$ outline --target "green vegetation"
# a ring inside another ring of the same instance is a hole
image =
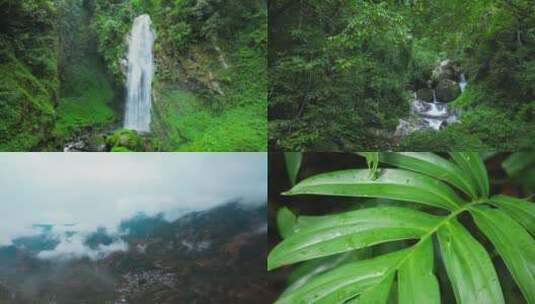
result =
[[[512,154],[486,153],[487,164],[477,152],[453,152],[443,155],[413,152],[363,152],[360,164],[368,163],[369,169],[330,170],[325,168],[353,167],[347,160],[356,158],[354,154],[304,154],[302,164],[308,177],[298,182],[278,199],[290,202],[287,206],[309,210],[320,201],[325,203],[323,210],[315,206],[314,216],[296,214],[287,207],[278,208],[276,220],[282,240],[270,251],[267,269],[272,270],[303,261],[289,276],[288,286],[276,303],[457,303],[535,303],[534,279],[535,259],[535,203],[521,197],[533,196],[533,187],[520,185],[532,179],[515,180],[519,173],[535,172],[533,153],[518,153]],[[300,176],[293,161],[287,170],[297,172],[291,179]],[[274,176],[284,176],[284,172],[275,172]]]
[[[58,38],[54,35],[55,25],[53,21],[54,7],[52,1],[10,1],[2,0],[0,4],[0,65],[0,151],[28,151],[34,149],[47,138],[47,134],[52,129],[54,118],[54,107],[58,92],[58,75],[57,66]]]
[[[158,126],[155,132],[161,134],[161,140],[158,144],[158,149],[164,151],[175,148],[184,151],[258,151],[266,149],[265,134],[262,130],[262,123],[265,126],[265,112],[260,109],[255,109],[253,105],[247,105],[225,110],[220,114],[216,114],[208,108],[191,93],[179,90],[164,90],[159,103],[163,107],[156,110],[160,112],[158,119]]]
[[[108,103],[113,100],[114,92],[101,67],[94,62],[88,62],[75,65],[75,71],[69,75],[64,83],[74,87],[65,89],[68,93],[61,98],[56,110],[58,118],[56,122],[54,133],[56,136],[65,137],[71,134],[75,130],[80,130],[86,127],[100,127],[108,125],[118,119],[118,114],[114,112]]]
[[[488,149],[509,150],[529,148],[533,145],[535,123],[532,118],[535,99],[533,84],[535,77],[535,8],[530,0],[426,1],[339,1],[296,1],[280,0],[270,2],[270,98],[269,111],[270,149],[298,151],[305,150],[329,150],[424,149],[428,151],[459,148]],[[433,72],[441,61],[449,59],[468,77],[468,89],[450,105],[461,111],[460,122],[446,126],[438,132],[420,130],[400,140],[394,135],[399,119],[409,120],[411,91],[443,85]]]
[[[221,78],[233,85],[228,87],[223,96],[217,96],[210,94],[203,96],[194,95],[189,91],[168,87],[160,88],[161,94],[154,104],[156,116],[154,124],[158,141],[158,149],[165,151],[171,150],[190,151],[263,151],[267,150],[266,137],[266,92],[267,84],[265,66],[265,56],[258,55],[261,50],[248,47],[258,42],[252,41],[259,34],[255,31],[241,40],[239,44],[231,52],[232,56],[228,59],[231,64],[228,68],[221,71]]]
[[[154,90],[156,97],[153,101],[153,149],[159,151],[266,151],[266,91],[267,87],[266,64],[266,10],[262,1],[251,1],[239,4],[233,1],[210,1],[199,3],[192,1],[117,1],[113,3],[106,1],[96,1],[93,26],[98,34],[99,48],[114,75],[118,78],[122,77],[118,63],[125,49],[124,42],[118,43],[117,37],[123,37],[128,31],[133,17],[143,12],[151,16],[157,35],[155,50],[157,62]]]
[[[258,0],[241,3],[228,0],[191,1],[149,0],[31,0],[25,1],[1,0],[0,65],[0,151],[58,150],[74,139],[92,142],[120,121],[124,95],[124,55],[126,51],[126,38],[135,17],[145,13],[150,15],[157,38],[154,50],[156,73],[153,83],[153,95],[162,97],[154,99],[153,123],[154,133],[145,137],[153,144],[144,146],[143,150],[255,151],[266,150],[266,91],[267,87],[266,58],[267,30],[265,1]]]

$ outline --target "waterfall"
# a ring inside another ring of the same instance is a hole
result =
[[[460,74],[459,85],[461,92],[464,92],[465,88],[467,84],[467,83],[464,73],[462,73]]]
[[[130,129],[142,132],[150,132],[151,106],[151,85],[154,69],[152,49],[155,38],[155,34],[151,28],[151,20],[149,16],[145,14],[135,18],[129,40],[129,45],[127,59],[127,84],[126,82],[127,95],[124,124],[124,128]]]

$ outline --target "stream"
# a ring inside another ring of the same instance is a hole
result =
[[[395,135],[401,137],[406,136],[415,131],[428,128],[438,130],[448,125],[458,121],[459,113],[458,111],[450,108],[447,102],[443,102],[439,100],[435,89],[433,89],[433,95],[432,102],[427,102],[419,98],[415,91],[411,102],[410,115],[411,119],[407,120],[401,119],[396,129]],[[468,83],[465,77],[464,73],[460,73],[458,83],[461,93],[464,91]]]

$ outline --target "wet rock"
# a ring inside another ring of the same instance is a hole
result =
[[[440,62],[440,64],[433,70],[431,79],[434,83],[438,83],[444,80],[458,81],[461,69],[458,62],[447,59]]]
[[[87,150],[87,146],[85,142],[83,140],[80,140],[76,141],[67,143],[64,147],[64,152],[83,152]]]
[[[449,102],[453,100],[458,97],[461,93],[461,90],[458,83],[455,81],[447,79],[443,79],[437,84],[436,91],[437,99],[442,102]]]
[[[426,102],[422,100],[418,99],[414,99],[411,104],[411,111],[414,113],[423,113],[429,111],[431,106],[429,102]]]
[[[419,129],[419,126],[415,125],[415,124],[401,118],[394,134],[395,137],[404,137]]]
[[[432,102],[433,100],[433,90],[429,88],[423,88],[416,91],[416,95],[417,99],[422,100],[428,102]]]

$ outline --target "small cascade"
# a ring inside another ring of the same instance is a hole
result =
[[[450,112],[447,103],[443,103],[437,100],[436,92],[433,89],[433,102],[430,103],[419,99],[415,94],[412,103],[411,111],[414,116],[419,117],[421,121],[419,124],[423,128],[429,127],[438,130],[442,126],[444,122],[451,122],[454,114]]]
[[[433,102],[427,102],[420,99],[415,94],[411,104],[411,122],[401,120],[396,132],[400,136],[409,134],[416,130],[430,128],[437,130],[446,125],[456,122],[458,118],[457,112],[449,109],[448,104],[439,101],[436,96],[436,92],[433,92]]]
[[[414,92],[414,96],[411,102],[411,109],[409,118],[406,120],[401,118],[394,134],[397,137],[404,137],[418,130],[431,128],[429,129],[439,130],[447,125],[454,123],[458,121],[459,112],[449,107],[448,103],[440,100],[443,97],[448,99],[444,101],[452,101],[457,95],[450,94],[451,87],[450,83],[454,83],[454,89],[457,89],[457,84],[461,94],[468,84],[464,74],[459,72],[462,69],[453,62],[449,60],[444,60],[433,72],[433,78],[439,83],[434,85],[434,89],[430,88],[419,88],[418,93]],[[430,91],[432,89],[432,100]]]
[[[127,95],[124,124],[124,128],[135,130],[141,132],[150,132],[151,108],[151,86],[154,68],[152,49],[155,38],[155,35],[151,27],[151,20],[149,16],[145,14],[135,18],[129,40],[129,45],[127,61],[128,68],[127,71]]]
[[[467,85],[467,81],[463,72],[462,74],[461,72],[459,80],[459,85],[461,92],[465,92],[464,91]]]

